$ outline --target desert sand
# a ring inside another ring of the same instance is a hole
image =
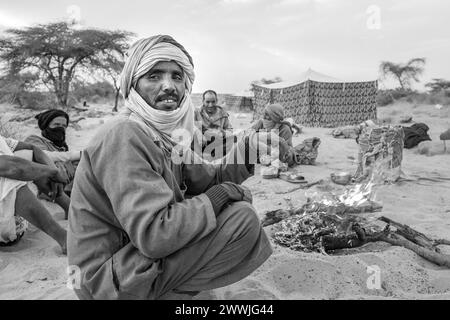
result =
[[[233,285],[199,294],[195,299],[450,299],[450,270],[430,263],[409,250],[378,241],[359,248],[340,251],[337,255],[298,252],[273,244],[274,252],[265,264],[247,278]],[[439,138],[439,134],[450,127],[450,107],[420,106],[404,103],[378,109],[378,118],[397,123],[402,115],[411,114],[414,122],[425,122],[430,128],[429,134],[433,140],[427,148],[428,152],[419,153],[418,148],[403,151],[402,169],[407,180],[379,188],[375,199],[383,204],[382,212],[378,213],[410,226],[432,238],[450,238],[450,151],[442,155],[443,145]],[[32,226],[20,242],[14,246],[0,249],[0,299],[76,299],[75,293],[66,286],[67,276],[67,257],[59,255],[56,242]],[[301,166],[297,168],[309,182],[321,179],[329,180],[331,172],[343,171],[355,172],[358,146],[354,140],[335,139],[330,135],[331,129],[321,128],[304,128],[303,132],[294,138],[294,145],[309,137],[319,137],[321,141],[316,166]],[[252,190],[255,208],[261,218],[266,211],[287,206],[286,196],[296,205],[304,204],[308,195],[324,192],[324,186],[315,186],[307,190],[288,191],[297,185],[279,179],[265,180],[256,174],[244,183]],[[71,126],[68,130],[68,144],[75,150],[86,146],[98,127],[112,115],[106,111],[101,113],[90,112],[92,117],[80,121],[77,130]],[[381,288],[375,289],[367,285],[369,275],[367,266],[377,266],[381,272]],[[251,114],[241,114],[231,113],[231,119],[235,128],[247,128],[251,120]],[[2,120],[6,121],[15,115],[27,112],[2,105]],[[55,217],[64,227],[68,222],[63,220],[63,212],[56,205],[46,202],[47,206]],[[20,130],[20,136],[38,131],[35,120],[26,121],[26,130]],[[441,246],[442,252],[450,254],[450,246]],[[274,230],[268,226],[265,231],[270,235]],[[327,189],[339,188],[330,182]]]

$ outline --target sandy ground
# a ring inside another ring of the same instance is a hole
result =
[[[233,285],[200,294],[196,299],[450,299],[450,270],[434,265],[406,249],[378,242],[357,249],[341,251],[338,255],[327,255],[297,252],[275,245],[273,254],[264,265],[247,278]],[[385,186],[378,190],[376,200],[383,204],[382,214],[399,222],[407,224],[433,238],[450,238],[450,153],[431,156],[420,154],[417,148],[405,151],[402,166],[405,176],[413,180]],[[18,245],[8,248],[0,248],[0,299],[76,299],[75,295],[66,285],[67,258],[59,255],[56,243],[32,226]],[[302,166],[298,168],[309,182],[328,178],[333,171],[355,171],[358,147],[354,140],[335,139],[329,134],[331,129],[313,128],[304,128],[303,133],[294,138],[294,145],[309,137],[318,137],[322,140],[316,166]],[[256,175],[244,182],[253,191],[254,205],[260,217],[267,211],[286,206],[286,196],[295,204],[300,205],[305,202],[307,195],[323,192],[323,187],[317,186],[307,190],[288,191],[296,186],[282,180],[265,180]],[[438,135],[450,127],[450,107],[438,109],[433,106],[417,106],[406,104],[379,108],[378,117],[396,123],[404,113],[412,115],[414,121],[426,123],[430,128],[432,154],[442,152],[443,146]],[[68,143],[74,149],[84,148],[101,123],[101,119],[92,118],[80,121],[81,130],[68,129]],[[235,128],[247,127],[252,116],[247,114],[232,114],[232,121]],[[379,289],[367,285],[373,266],[381,271],[381,285]],[[61,210],[55,205],[46,203],[51,212],[63,226],[67,225]],[[22,134],[37,132],[36,125],[31,120]],[[3,112],[4,118],[18,111],[9,109]],[[450,247],[443,246],[442,250],[450,255]],[[327,189],[338,188],[330,182]],[[266,230],[270,235],[273,230],[269,226]]]

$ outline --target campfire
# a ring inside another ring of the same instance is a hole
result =
[[[358,240],[357,232],[360,225],[364,223],[364,219],[356,214],[381,211],[382,206],[370,199],[374,194],[373,182],[369,181],[368,183],[355,185],[354,187],[347,189],[342,194],[314,194],[315,200],[309,197],[306,204],[298,208],[293,207],[289,202],[289,209],[281,209],[273,211],[267,213],[262,223],[263,226],[273,225],[277,223],[273,237],[276,243],[288,247],[293,250],[308,252],[320,252],[325,253],[336,248],[343,241],[347,241],[349,246],[352,246],[352,240]]]
[[[309,197],[304,205],[295,208],[288,199],[288,208],[268,211],[262,221],[262,227],[274,225],[273,240],[278,244],[297,251],[308,252],[316,252],[327,254],[334,250],[341,249],[359,247],[369,242],[383,241],[397,246],[401,246],[413,251],[425,259],[442,266],[450,267],[450,255],[440,253],[439,245],[450,245],[450,241],[443,239],[434,240],[406,225],[401,224],[383,216],[371,218],[361,213],[372,213],[381,211],[382,205],[374,201],[377,187],[383,185],[377,182],[384,180],[378,178],[382,176],[375,171],[367,182],[354,185],[337,194],[329,193],[316,193]],[[373,224],[373,218],[386,224],[383,229],[379,224]]]

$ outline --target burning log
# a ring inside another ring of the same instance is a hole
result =
[[[339,249],[359,247],[367,243],[379,241],[383,239],[388,235],[390,231],[388,226],[383,230],[379,232],[368,232],[358,224],[354,224],[352,227],[353,232],[348,234],[342,234],[335,236],[323,236],[322,241],[325,251],[335,250]]]
[[[331,205],[310,201],[309,200],[306,204],[299,208],[279,209],[267,212],[261,222],[263,227],[267,226],[272,225],[281,221],[289,218],[293,216],[308,213],[321,212],[338,215],[353,214],[366,213],[377,212],[381,210],[382,206],[375,202],[369,200],[361,204],[352,206],[341,203]]]

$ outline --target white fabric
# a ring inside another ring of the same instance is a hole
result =
[[[10,138],[4,138],[5,141],[8,146],[13,153],[16,148],[19,142],[20,141]]]
[[[60,162],[73,161],[79,161],[80,159],[80,151],[68,151],[64,152],[54,151],[49,151],[43,150],[43,151],[53,162],[62,161]]]
[[[180,129],[186,130],[192,138],[194,130],[194,107],[191,99],[190,94],[186,93],[181,103],[181,105],[178,109],[171,111],[163,111],[155,109],[149,106],[141,96],[132,87],[126,102],[126,107],[132,112],[136,114],[152,124],[156,129],[164,133],[170,137]]]
[[[15,211],[15,203],[17,191],[28,183],[24,181],[13,180],[8,178],[0,177],[0,242],[7,242],[12,241],[16,239],[16,228],[14,215]],[[12,151],[2,136],[0,136],[0,155],[14,156]]]

